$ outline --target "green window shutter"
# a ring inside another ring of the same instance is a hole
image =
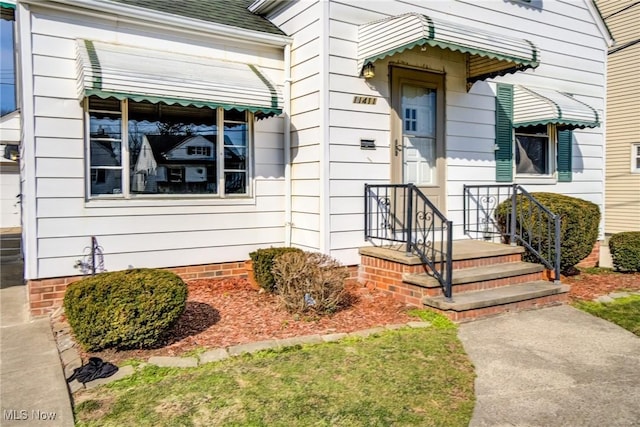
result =
[[[496,182],[511,182],[513,179],[513,86],[508,84],[497,84],[496,97],[496,149],[495,153],[496,167]]]
[[[558,155],[557,156],[557,162],[558,182],[572,182],[572,144],[573,138],[571,130],[562,130],[558,131],[557,144]]]

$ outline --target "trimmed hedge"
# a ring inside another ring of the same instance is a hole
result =
[[[623,271],[636,271],[640,272],[640,232],[621,232],[612,236],[609,241],[609,247],[615,269]]]
[[[581,199],[560,194],[539,192],[530,194],[540,203],[553,213],[560,215],[561,223],[560,237],[561,241],[561,249],[560,270],[564,273],[571,271],[573,267],[590,254],[597,240],[600,215],[599,207],[594,203]],[[536,210],[532,209],[533,214],[529,216],[530,201],[524,195],[518,195],[517,227],[518,231],[522,226],[523,238],[528,241],[530,234],[533,247],[545,247],[551,242],[550,256],[555,257],[555,243],[553,233],[549,237],[546,232],[546,218],[538,214]],[[511,198],[498,205],[494,216],[504,234],[508,234],[507,219],[511,211]],[[523,258],[528,262],[540,262],[536,256],[528,251]],[[537,237],[536,230],[545,230]]]
[[[272,271],[274,261],[277,257],[286,253],[294,252],[299,253],[304,252],[300,249],[291,247],[270,247],[272,248],[259,249],[249,254],[253,264],[253,271],[256,282],[265,290],[272,293],[276,292],[276,283]]]
[[[65,314],[76,338],[89,352],[109,348],[123,349],[132,348],[147,348],[157,344],[162,337],[176,322],[184,310],[188,293],[186,284],[175,274],[164,270],[148,269],[134,269],[121,271],[103,273],[83,279],[68,286],[64,299]]]

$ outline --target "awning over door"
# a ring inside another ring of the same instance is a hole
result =
[[[567,94],[549,89],[527,87],[520,85],[514,85],[514,126],[524,126],[554,124],[566,128],[598,127],[600,125],[597,110]]]
[[[220,107],[260,113],[265,115],[280,114],[282,110],[282,97],[274,85],[256,65],[188,55],[172,52],[166,52],[79,39],[78,44],[78,75],[79,93],[81,97],[95,95],[102,98],[113,97],[120,99],[131,99],[135,101],[162,102],[169,104],[190,105],[201,107],[205,106],[213,108]]]
[[[358,69],[361,74],[364,65],[418,46],[429,46],[459,51],[468,55],[469,60],[467,81],[470,83],[488,78],[538,66],[538,51],[534,44],[527,40],[489,32],[472,27],[433,18],[420,14],[413,13],[397,16],[359,26],[358,61]]]

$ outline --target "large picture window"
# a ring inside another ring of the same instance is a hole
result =
[[[250,144],[248,113],[231,110],[204,108],[156,103],[90,97],[87,101],[88,113],[89,194],[95,197],[127,197],[147,195],[248,195],[249,167],[248,159]]]

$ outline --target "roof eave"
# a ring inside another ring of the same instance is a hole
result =
[[[40,0],[21,0],[21,3],[67,11],[69,6],[77,8],[76,12],[88,15],[98,15],[104,18],[113,19],[113,15],[117,15],[119,21],[126,21],[137,24],[163,29],[170,27],[174,30],[189,33],[205,34],[229,39],[280,47],[291,44],[292,40],[289,36],[244,29],[227,25],[204,21],[175,15],[135,6],[126,5],[108,0],[48,0],[44,2]]]

